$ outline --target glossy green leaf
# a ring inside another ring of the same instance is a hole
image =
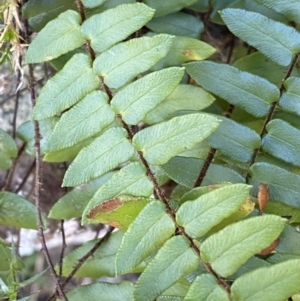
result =
[[[63,69],[48,81],[41,91],[36,104],[33,110],[33,119],[38,120],[53,116],[62,111],[71,107],[89,93],[95,90],[99,85],[99,80],[91,67],[91,60],[87,55],[81,54],[75,54],[64,67]]]
[[[81,19],[80,15],[76,12],[72,10],[69,10],[61,14],[60,14],[58,18],[48,23],[40,32],[37,36],[31,43],[26,54],[25,63],[37,63],[51,60],[60,56],[70,51],[79,47],[84,44],[85,40],[80,31],[80,27]]]
[[[283,66],[289,65],[292,61],[293,55],[300,51],[300,34],[294,28],[276,21],[274,21],[260,14],[239,9],[225,9],[220,13],[222,18],[232,33],[260,51],[275,62]]]
[[[298,0],[285,1],[283,0],[276,0],[276,4],[274,1],[270,0],[254,0],[257,2],[263,4],[263,5],[272,9],[280,14],[282,14],[286,16],[292,21],[297,22],[295,23],[300,23],[300,15],[299,17],[300,11],[300,4]]]
[[[200,114],[193,114],[176,117],[168,121],[149,127],[138,132],[134,137],[132,141],[134,146],[137,150],[142,151],[146,160],[150,163],[156,165],[160,165],[164,164],[172,158],[186,149],[190,149],[197,143],[202,141],[218,127],[219,123],[218,119],[206,114],[198,113]]]
[[[154,300],[164,291],[175,283],[181,278],[196,269],[199,264],[199,258],[195,252],[190,246],[189,240],[182,236],[174,236],[166,242],[146,268],[136,283],[134,293],[134,300],[139,301],[150,301]]]
[[[166,211],[165,206],[159,201],[152,201],[142,210],[138,216],[130,226],[124,236],[116,257],[116,274],[121,275],[130,272],[152,253],[154,251],[160,248],[165,241],[173,235],[175,231],[175,226],[174,222]]]
[[[200,61],[205,59],[209,57],[215,53],[216,49],[204,42],[192,38],[180,36],[175,36],[173,43],[169,51],[165,57],[156,64],[153,68],[153,70],[159,70],[166,67],[182,65],[183,64],[192,61]]]
[[[159,35],[154,37],[144,37],[136,39],[132,39],[127,42],[121,43],[111,48],[98,56],[94,62],[93,66],[96,73],[104,78],[104,81],[107,86],[113,89],[118,89],[133,79],[141,73],[146,71],[155,64],[163,57],[167,54],[171,46],[173,38],[167,35]]]
[[[282,254],[299,255],[300,255],[300,232],[296,229],[290,225],[286,225],[282,233],[281,233],[278,246],[276,248],[276,252],[278,252]]]
[[[196,86],[180,84],[174,89],[172,93],[165,98],[162,102],[151,111],[147,114],[144,120],[147,124],[152,124],[161,122],[170,119],[176,111],[185,110],[189,110],[200,111],[205,108],[212,104],[215,99],[213,96],[201,88]]]
[[[90,256],[82,265],[76,273],[74,277],[84,277],[99,278],[103,276],[114,277],[115,275],[115,271],[114,264],[116,253],[119,247],[123,235],[123,231],[118,231],[111,234],[107,240],[94,252],[93,256]],[[68,276],[78,262],[78,260],[89,252],[100,239],[90,240],[91,241],[86,242],[65,256],[63,260],[63,268],[62,272],[63,276]]]
[[[82,0],[83,5],[87,8],[92,8],[97,7],[101,5],[106,1],[108,0]]]
[[[289,77],[284,83],[285,92],[282,95],[279,101],[279,106],[285,111],[300,115],[300,91],[299,93],[300,85],[300,78],[298,77]]]
[[[133,290],[133,283],[128,281],[124,281],[120,283],[113,283],[99,282],[87,285],[79,286],[72,290],[67,293],[68,301],[80,301],[84,300],[95,301],[132,301],[133,297],[132,298]]]
[[[121,195],[141,196],[148,197],[153,193],[153,184],[150,180],[146,175],[146,169],[141,163],[135,162],[124,167],[113,175],[110,179],[99,188],[90,201],[84,211],[82,221],[83,224],[88,223],[93,221],[86,218],[87,215],[89,215],[90,211],[107,200],[115,197]],[[126,223],[126,216],[123,217]],[[133,218],[129,216],[132,219]]]
[[[120,5],[115,8],[106,11],[100,14],[96,14],[85,21],[82,26],[82,33],[91,43],[92,48],[97,52],[102,52],[119,42],[123,40],[147,23],[152,17],[155,11],[142,3],[135,3],[133,4],[126,4]]]
[[[172,179],[177,183],[189,188],[193,188],[195,182],[200,173],[202,167],[204,163],[204,160],[194,158],[182,157],[177,156],[173,158],[168,162],[162,166],[163,169],[169,176]],[[235,171],[225,166],[219,165],[213,163],[210,166],[202,184],[203,185],[208,185],[220,182],[242,183],[245,181],[244,178]]]
[[[37,229],[36,214],[36,210],[34,205],[22,197],[16,194],[8,192],[0,192],[0,224],[9,226],[17,228]]]
[[[201,12],[203,13],[208,11],[210,7],[211,3],[211,0],[197,0],[196,3],[192,4],[189,8],[196,11],[197,12]]]
[[[17,146],[15,142],[11,136],[1,129],[0,130],[0,169],[1,169],[5,170],[10,168],[12,164],[11,158],[15,158],[17,155],[18,151]]]
[[[220,16],[219,12],[225,8],[226,8],[236,1],[237,0],[209,0],[209,4],[210,18],[211,19],[213,23],[218,23],[216,24],[224,25],[224,23],[221,17]]]
[[[88,146],[83,149],[69,167],[65,174],[64,180],[62,186],[75,186],[89,181],[90,180],[100,176],[109,171],[115,168],[120,164],[125,162],[132,157],[134,153],[134,149],[127,138],[127,132],[125,129],[113,127],[104,132],[101,136],[96,139]]]
[[[201,256],[204,261],[210,263],[213,270],[222,277],[228,277],[238,270],[238,268],[252,256],[270,245],[280,234],[284,227],[286,220],[274,215],[265,215],[250,218],[228,226],[219,232],[207,238],[201,246]]]
[[[117,196],[113,198],[106,200],[102,202],[91,210],[86,217],[92,220],[99,223],[108,224],[114,227],[119,229],[126,230],[129,226],[148,203],[153,200],[149,198],[129,196]]]
[[[204,28],[202,21],[192,15],[180,12],[169,14],[165,16],[154,18],[149,22],[146,25],[149,29],[157,33],[164,33],[172,35],[177,35],[189,37],[199,39],[200,35]]]
[[[72,146],[100,132],[115,120],[115,115],[114,113],[108,104],[108,95],[100,91],[95,91],[87,95],[87,96],[68,111],[62,115],[55,127],[48,140],[46,146],[46,152],[54,151]]]
[[[184,74],[184,68],[175,68],[166,69],[156,72],[151,73],[127,86],[116,94],[111,101],[111,105],[116,113],[122,115],[122,119],[128,124],[138,124],[146,115],[149,112],[165,99],[176,87],[178,85]]]
[[[173,0],[172,2],[168,2],[157,0],[146,0],[143,2],[149,6],[155,9],[155,16],[159,16],[169,14],[180,10],[185,7],[189,6],[195,3],[198,0]]]
[[[269,122],[266,127],[268,133],[263,139],[262,143],[262,147],[264,151],[284,161],[291,163],[295,165],[300,166],[300,158],[299,154],[300,144],[300,139],[296,139],[300,136],[300,130],[297,129],[289,124],[289,123],[279,119],[274,119]]]
[[[298,184],[300,180],[300,176],[287,170],[271,164],[260,162],[262,163],[256,163],[250,167],[250,173],[251,179],[249,184],[253,185],[255,192],[260,183],[264,183],[269,187],[270,199],[277,200],[291,206],[296,208],[300,208],[300,188]]]
[[[270,103],[277,101],[280,95],[277,87],[264,79],[246,72],[241,71],[234,67],[228,65],[205,61],[203,62],[193,62],[186,65],[186,70],[195,80],[200,86],[213,93],[232,104],[241,108],[255,116],[260,117],[267,115]]]
[[[24,17],[28,19],[29,27],[35,31],[39,31],[50,21],[56,18],[60,14],[64,12],[69,9],[76,10],[76,3],[72,0],[64,0],[63,2],[60,0],[30,0],[22,5],[22,13]]]
[[[70,219],[76,217],[81,217],[84,210],[88,203],[92,198],[101,185],[105,183],[115,174],[111,172],[106,174],[101,177],[89,182],[89,183],[83,185],[75,188],[71,191],[66,194],[57,201],[52,207],[49,213],[49,218],[58,219]]]
[[[136,1],[134,0],[105,0],[105,2],[101,5],[93,9],[88,9],[86,10],[86,14],[88,18],[96,14],[101,13],[109,9],[111,9],[116,7],[119,5],[129,3],[136,3]],[[86,0],[93,4],[94,2],[95,4],[94,0]],[[95,0],[98,1],[103,1],[101,0]]]
[[[219,286],[215,277],[209,274],[205,274],[198,276],[194,282],[192,284],[186,296],[185,295],[184,301],[219,301],[228,301],[230,300],[228,295],[226,291],[220,286]]]
[[[235,281],[231,287],[231,293],[234,300],[239,301],[280,301],[285,300],[299,291],[300,283],[299,271],[300,267],[300,262],[299,258],[294,260],[291,260],[268,267],[263,267],[242,276]]]
[[[222,120],[221,126],[216,129],[205,141],[212,147],[219,150],[224,154],[232,158],[237,161],[246,162],[250,161],[254,149],[259,148],[261,144],[260,136],[254,131],[245,126],[241,125],[240,124],[225,117],[218,116],[218,118]]]
[[[176,215],[176,222],[183,227],[188,235],[194,238],[200,237],[206,234],[210,230],[224,219],[230,216],[233,212],[237,211],[247,198],[249,194],[250,186],[243,184],[237,184],[233,185],[227,185],[211,191],[201,196],[195,200],[187,201],[181,205]]]

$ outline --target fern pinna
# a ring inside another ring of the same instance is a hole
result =
[[[50,16],[37,19],[43,8],[33,9],[35,1],[29,1],[23,10],[33,30],[40,31],[30,44],[26,57],[27,64],[49,61],[59,70],[42,88],[31,117],[40,123],[42,139],[41,144],[45,162],[71,161],[61,185],[75,188],[60,199],[51,210],[49,217],[59,219],[82,217],[82,224],[101,223],[117,228],[74,275],[98,278],[105,276],[113,277],[136,272],[141,274],[135,284],[126,281],[118,284],[101,282],[79,287],[67,293],[69,300],[101,300],[131,300],[142,301],[165,300],[210,300],[285,301],[300,290],[299,234],[294,227],[300,222],[299,150],[300,146],[300,85],[297,62],[300,49],[300,34],[298,30],[300,1],[262,0],[215,1],[179,0],[170,1],[146,0],[142,2],[115,0],[65,2],[56,18]],[[231,32],[227,63],[216,62],[216,49],[200,39],[209,40],[208,18],[215,23],[226,25]],[[86,243],[64,258],[63,274],[67,276],[76,262],[96,244],[97,240]],[[255,209],[258,186],[262,183],[268,186],[269,192],[265,209]],[[20,127],[19,134],[28,144],[28,151],[33,148],[30,122]],[[171,178],[177,185],[168,199],[162,187]],[[280,216],[291,216],[289,220]]]

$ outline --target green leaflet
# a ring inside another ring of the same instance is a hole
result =
[[[156,300],[159,301],[183,301],[184,296],[186,295],[188,290],[191,285],[191,284],[186,278],[182,278],[161,294]]]
[[[300,281],[299,273],[300,265],[300,259],[295,259],[267,267],[263,267],[242,276],[235,281],[231,287],[232,298],[237,301],[281,301],[286,299],[299,291]]]
[[[83,24],[81,29],[84,37],[91,41],[92,48],[97,52],[102,52],[119,42],[123,40],[147,23],[152,17],[155,11],[142,3],[135,3],[133,4],[126,4],[120,5],[115,8],[107,10],[100,14],[97,14],[87,19]]]
[[[116,113],[122,115],[122,119],[128,124],[137,124],[145,118],[146,114],[152,110],[168,96],[176,87],[178,85],[184,74],[184,68],[174,67],[151,73],[136,81],[128,85],[116,94],[111,101],[111,106]]]
[[[202,21],[192,15],[180,12],[169,14],[165,16],[161,17],[154,18],[145,25],[151,30],[157,33],[164,33],[172,35],[176,35],[185,36],[197,39],[199,39],[200,35],[204,28]]]
[[[225,117],[218,116],[218,118],[222,120],[222,125],[215,130],[205,141],[212,147],[219,150],[224,154],[232,158],[237,161],[243,162],[247,162],[251,159],[254,149],[259,148],[261,144],[260,136],[254,131],[249,128],[238,123]]]
[[[187,234],[193,238],[197,238],[204,235],[216,225],[236,211],[238,211],[240,206],[245,202],[249,194],[250,186],[243,184],[236,184],[234,185],[227,185],[211,191],[194,200],[184,202],[177,211],[176,220],[179,225],[183,226]]]
[[[108,104],[108,95],[100,91],[95,91],[87,95],[87,96],[68,111],[64,113],[57,123],[46,144],[46,152],[54,151],[66,148],[74,145],[100,132],[115,120],[115,115],[114,113]]]
[[[0,240],[0,271],[3,276],[3,271],[10,271],[13,267],[17,270],[22,270],[25,266],[23,262],[20,257],[19,258],[15,252],[15,248],[10,247],[6,242],[1,239]],[[0,293],[1,295],[1,290]]]
[[[80,301],[84,300],[95,301],[132,301],[133,287],[133,283],[128,281],[124,281],[120,283],[113,283],[101,282],[91,283],[93,284],[79,286],[72,290],[67,293],[68,301]]]
[[[270,164],[266,163],[256,163],[250,167],[250,173],[251,179],[249,184],[253,185],[256,192],[256,189],[260,183],[264,183],[269,187],[270,199],[277,200],[291,206],[296,208],[300,208],[300,188],[298,184],[300,180],[300,176],[294,173],[288,171],[275,165]]]
[[[282,95],[279,101],[279,106],[285,111],[300,115],[300,94],[299,90],[300,86],[300,78],[298,77],[289,77],[284,83],[285,92]]]
[[[209,57],[216,52],[216,49],[204,42],[192,38],[180,36],[175,36],[171,47],[169,51],[165,57],[156,64],[153,68],[153,70],[159,70],[166,67],[181,65],[188,62],[193,61],[198,61],[203,60]]]
[[[186,69],[189,75],[191,75],[200,86],[213,93],[232,104],[237,106],[243,109],[249,113],[257,117],[264,117],[268,112],[270,103],[277,101],[280,95],[279,90],[276,86],[264,79],[246,72],[241,71],[234,67],[227,65],[206,61],[201,62],[194,62],[186,64]]]
[[[155,17],[164,15],[181,10],[183,8],[191,5],[195,3],[198,0],[173,0],[172,2],[168,2],[157,0],[147,0],[143,1],[149,6],[155,9]]]
[[[264,5],[283,15],[287,16],[290,21],[294,21],[295,23],[299,23],[300,21],[300,4],[298,0],[292,0],[288,1],[282,0],[276,0],[275,2],[272,0],[255,0],[255,1]]]
[[[299,257],[300,253],[300,234],[298,230],[297,230],[293,227],[289,225],[285,225],[285,227],[283,231],[280,236],[280,240],[278,246],[276,247],[276,251],[281,254],[298,255]]]
[[[228,301],[230,300],[228,295],[226,291],[220,286],[219,286],[215,277],[209,274],[204,274],[197,277],[192,284],[187,294],[184,299],[184,301]]]
[[[193,158],[183,157],[177,156],[172,159],[162,166],[163,170],[169,175],[169,177],[177,183],[189,188],[193,188],[195,182],[200,173],[202,167],[204,163],[204,160]],[[208,185],[220,182],[242,183],[245,181],[243,177],[235,171],[225,166],[219,165],[212,163],[209,168],[205,178],[204,177],[203,185]]]
[[[146,169],[141,163],[135,162],[124,167],[113,175],[111,178],[100,187],[89,202],[83,214],[82,219],[82,223],[85,224],[94,221],[89,219],[85,216],[89,215],[90,211],[105,201],[120,195],[125,195],[140,196],[149,197],[153,192],[153,184],[150,180],[146,175]],[[126,215],[124,218],[126,219]]]
[[[290,64],[294,55],[300,51],[300,34],[293,28],[284,24],[272,20],[260,14],[239,9],[225,9],[220,13],[222,18],[228,27],[230,31],[250,45],[256,48],[272,60],[277,63],[283,66],[286,66]]]
[[[147,114],[144,120],[147,124],[152,124],[162,122],[174,117],[174,112],[182,110],[189,110],[200,111],[205,108],[212,104],[215,99],[213,96],[201,88],[193,85],[179,84],[173,91],[170,95],[169,95],[159,104],[151,111]]]
[[[26,54],[25,63],[37,63],[51,60],[60,56],[83,45],[85,41],[83,36],[81,35],[80,28],[81,19],[80,15],[76,12],[72,10],[69,10],[59,15],[55,20],[49,22],[40,32],[37,36],[31,43]]]
[[[145,158],[150,164],[159,165],[165,164],[170,159],[185,150],[193,147],[197,143],[202,141],[218,127],[219,123],[219,120],[207,114],[197,113],[198,114],[193,114],[175,117],[168,121],[149,127],[138,132],[134,137],[132,141],[133,144],[136,149],[143,152]]]
[[[33,119],[38,120],[53,116],[62,111],[71,107],[89,93],[97,89],[100,83],[91,66],[91,60],[86,54],[75,54],[66,64],[63,69],[48,81],[41,91],[36,104],[33,110]]]
[[[132,39],[127,42],[121,43],[118,44],[98,56],[94,62],[93,67],[96,73],[104,78],[105,84],[112,89],[118,89],[132,80],[141,73],[146,71],[159,61],[163,57],[166,55],[170,48],[173,38],[167,35],[160,35],[153,37],[144,37],[136,39]]]
[[[97,138],[88,146],[81,150],[78,155],[69,167],[65,174],[62,186],[75,186],[89,181],[104,174],[105,173],[115,168],[120,164],[125,162],[131,158],[134,153],[134,149],[127,139],[127,132],[125,129],[113,127],[104,132],[101,136]]]
[[[238,270],[238,268],[252,256],[270,245],[280,234],[284,227],[286,220],[274,215],[264,215],[250,218],[228,226],[224,229],[208,237],[201,246],[201,256],[204,261],[210,263],[213,270],[222,277],[228,277]]]
[[[13,158],[17,157],[18,150],[15,142],[11,136],[1,129],[0,130],[0,169],[4,169],[5,170],[10,168],[12,164],[11,158]]]
[[[188,240],[182,236],[175,236],[167,241],[148,265],[136,283],[134,293],[134,301],[151,301],[156,299],[164,291],[171,286],[181,278],[196,269],[199,264],[199,259],[195,251],[191,248]]]
[[[99,188],[99,187],[105,183],[112,177],[114,173],[110,172],[88,183],[78,187],[76,187],[71,191],[66,194],[57,201],[52,207],[49,213],[49,218],[58,219],[70,219],[76,217],[81,217],[82,214],[86,206],[95,193]]]
[[[83,5],[87,8],[92,8],[97,7],[101,5],[106,1],[108,0],[82,0]]]
[[[17,228],[37,229],[36,216],[36,210],[34,205],[22,197],[16,194],[8,192],[0,192],[0,224],[9,226]]]
[[[107,240],[97,249],[95,253],[86,260],[76,273],[74,277],[84,277],[99,278],[104,276],[113,277],[115,276],[115,270],[114,265],[115,257],[123,236],[123,231],[118,231],[111,234]],[[77,264],[79,259],[90,251],[99,240],[100,239],[90,240],[91,241],[86,242],[65,256],[63,260],[63,270],[62,272],[63,276],[68,276],[71,272],[76,264]]]
[[[106,200],[102,202],[91,210],[86,217],[98,223],[107,224],[119,229],[126,230],[129,226],[148,203],[153,200],[149,198],[128,196],[117,196],[113,198]]]
[[[152,201],[144,208],[130,226],[124,236],[116,257],[116,274],[121,275],[130,272],[152,253],[152,252],[161,247],[165,242],[175,231],[175,226],[174,222],[166,211],[165,206],[159,201]]]
[[[268,134],[263,138],[262,145],[263,150],[272,155],[286,162],[292,163],[297,166],[300,166],[300,158],[299,154],[300,144],[300,140],[294,138],[300,136],[300,130],[297,129],[289,124],[289,123],[279,119],[273,119],[268,123],[266,127]]]

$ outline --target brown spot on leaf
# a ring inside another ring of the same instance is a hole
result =
[[[120,198],[114,198],[102,203],[99,205],[93,208],[86,217],[90,219],[94,218],[99,212],[104,213],[108,213],[118,208],[123,204]]]
[[[257,254],[262,255],[267,255],[271,253],[271,252],[275,250],[275,249],[278,245],[280,241],[278,237],[276,240],[271,243],[268,247],[262,250]]]
[[[193,56],[193,51],[189,50],[191,49],[186,49],[184,52],[184,56],[191,57]]]
[[[262,183],[261,183],[258,188],[258,202],[259,208],[261,213],[264,212],[266,206],[269,199],[269,191],[268,186]]]
[[[115,228],[116,228],[120,229],[121,227],[121,225],[116,221],[111,221],[107,223],[109,224],[109,225]]]

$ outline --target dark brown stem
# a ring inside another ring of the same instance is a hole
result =
[[[40,205],[40,197],[41,177],[42,169],[40,143],[41,136],[40,134],[39,123],[36,121],[34,121],[35,145],[34,143],[35,155],[35,159],[36,167],[35,172],[34,195],[34,199],[36,207],[37,222],[39,238],[42,245],[42,249],[48,265],[50,273],[53,279],[60,296],[64,301],[68,301],[68,300],[61,286],[59,279],[57,275],[46,244],[44,233],[44,227],[42,219],[42,215]],[[33,66],[29,63],[29,70],[28,87],[30,91],[32,106],[34,106],[36,102],[36,99],[34,83]],[[27,43],[29,42],[29,34],[28,23],[26,19],[24,22],[25,31],[25,35]]]
[[[260,135],[261,139],[264,137],[267,132],[266,127],[273,117],[274,114],[278,103],[282,94],[284,91],[284,82],[290,77],[292,72],[296,65],[299,58],[299,54],[296,54],[294,58],[286,74],[286,75],[282,81],[280,88],[280,95],[279,99],[271,104],[270,108],[263,125]],[[249,166],[249,168],[255,163],[259,152],[259,148],[258,148],[254,150]],[[248,183],[250,176],[249,169],[246,175],[246,182]]]
[[[15,193],[17,193],[22,189],[24,185],[27,181],[30,175],[35,167],[35,161],[33,161],[24,177],[23,177],[22,181],[15,191]]]
[[[67,247],[66,242],[64,227],[64,220],[61,220],[60,225],[60,229],[62,236],[62,247],[58,264],[59,270],[58,276],[61,278],[59,279],[61,279],[63,267],[63,260],[66,247]]]

